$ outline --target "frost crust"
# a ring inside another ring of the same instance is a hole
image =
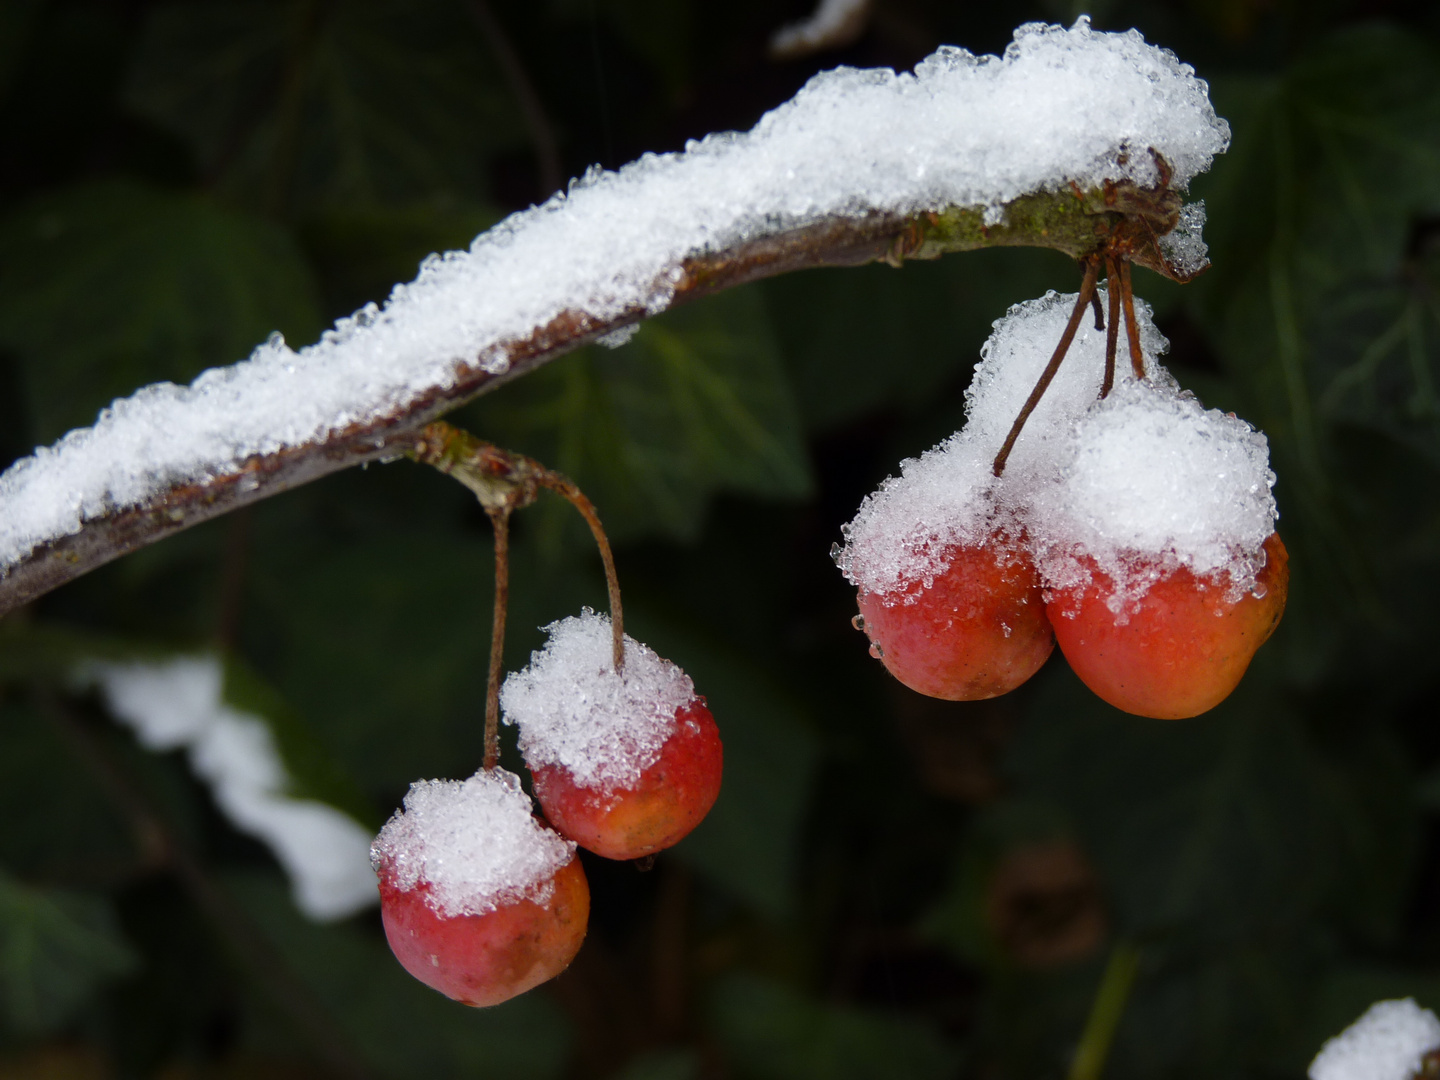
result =
[[[500,693],[504,722],[518,726],[522,751],[529,767],[558,766],[567,769],[578,786],[606,792],[633,785],[658,758],[665,743],[675,731],[677,713],[697,698],[692,681],[680,668],[626,635],[624,667],[618,673],[613,666],[611,620],[588,609],[545,627],[550,637],[545,647],[533,653],[528,667],[507,677]]]
[[[1377,1002],[1349,1027],[1326,1042],[1308,1068],[1309,1080],[1411,1080],[1418,1071],[1424,1054],[1440,1046],[1440,1021],[1433,1012],[1418,1005],[1413,998]]]
[[[390,818],[371,846],[371,864],[403,892],[427,885],[426,904],[443,917],[485,914],[507,904],[527,899],[544,904],[553,894],[553,876],[573,858],[575,845],[539,822],[517,776],[499,768],[482,771],[465,780],[421,780],[412,784],[401,809]]]
[[[1156,360],[1168,347],[1144,302],[1136,302],[1146,377],[1135,379],[1122,331],[1114,387],[1102,402],[1106,334],[1086,315],[1059,371],[1016,441],[1002,478],[992,476],[992,462],[1057,343],[1076,296],[1053,294],[1014,307],[996,323],[966,395],[966,427],[917,459],[902,462],[900,476],[887,479],[845,527],[837,562],[853,583],[892,602],[912,602],[948,565],[948,553],[956,546],[985,546],[998,531],[1025,541],[1049,590],[1081,586],[1095,569],[1112,577],[1117,614],[1144,595],[1153,581],[1181,566],[1221,584],[1230,601],[1253,589],[1277,515],[1266,438],[1241,419],[1202,407]],[[1101,307],[1108,307],[1107,292],[1100,289]]]
[[[407,407],[435,389],[452,386],[460,363],[504,369],[503,343],[527,337],[565,311],[584,311],[602,320],[667,306],[688,257],[836,216],[883,212],[907,214],[953,206],[985,206],[997,220],[1002,204],[1022,194],[1129,179],[1146,186],[1159,180],[1148,147],[1165,156],[1181,189],[1228,145],[1229,130],[1209,103],[1207,85],[1169,51],[1147,44],[1138,32],[1098,33],[1082,18],[1071,28],[1027,23],[1001,58],[945,46],[908,73],[841,68],[815,76],[792,100],[769,113],[748,133],[716,133],[675,154],[648,154],[614,173],[594,169],[544,204],[511,216],[461,251],[429,256],[412,283],[396,286],[383,307],[370,304],[297,352],[275,334],[242,363],[207,371],[188,386],[158,383],[106,408],[92,428],[79,429],[16,464],[0,478],[0,573],[43,543],[77,532],[88,519],[144,504],[172,485],[238,475],[247,459],[307,443]]]

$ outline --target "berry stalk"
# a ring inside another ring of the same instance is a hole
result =
[[[1079,328],[1080,321],[1095,292],[1100,262],[1097,258],[1089,258],[1087,262],[1080,290],[1067,325],[1051,358],[1012,426],[994,461],[992,472],[997,477],[1002,475],[1006,462],[1023,427],[1053,380]],[[1138,343],[1138,335],[1134,340]]]
[[[623,611],[617,573],[610,544],[594,505],[575,483],[567,477],[526,456],[496,446],[442,421],[425,426],[408,455],[419,463],[431,465],[467,486],[476,496],[494,524],[496,512],[504,511],[508,520],[509,512],[534,502],[540,488],[551,490],[565,498],[582,515],[594,538],[604,567],[613,633],[613,663],[618,672],[624,665]],[[500,535],[497,529],[497,605],[500,594],[498,590]],[[504,613],[497,611],[495,625],[503,631]],[[495,662],[492,643],[492,669]]]
[[[508,507],[487,510],[494,536],[495,575],[491,638],[486,697],[483,769],[494,769],[499,760],[499,741],[498,737],[500,684],[503,671],[504,638],[508,605],[509,575],[509,520],[511,511]]]

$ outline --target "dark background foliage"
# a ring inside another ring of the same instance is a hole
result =
[[[1440,1007],[1440,739],[1423,713],[1440,689],[1434,626],[1440,564],[1440,20],[1425,2],[1099,0],[1090,10],[1101,28],[1137,27],[1199,68],[1235,132],[1234,146],[1194,188],[1208,202],[1213,270],[1183,290],[1140,274],[1183,383],[1269,432],[1294,580],[1287,619],[1231,700],[1199,719],[1164,724],[1120,715],[1084,692],[1058,655],[1029,686],[989,704],[921,700],[888,678],[850,626],[854,596],[825,554],[866,491],[961,423],[962,390],[990,323],[1012,303],[1076,284],[1077,270],[1052,252],[992,251],[914,266],[813,272],[745,288],[657,319],[620,351],[583,350],[464,409],[456,421],[573,475],[614,528],[632,631],[689,670],[712,704],[727,746],[726,787],[709,821],[649,871],[587,859],[595,905],[589,941],[572,969],[546,988],[484,1013],[454,1005],[408,979],[388,955],[374,912],[322,927],[297,915],[269,851],[231,830],[178,755],[149,755],[65,679],[78,657],[117,650],[222,648],[243,659],[301,736],[285,743],[295,770],[375,826],[417,777],[468,775],[480,760],[491,546],[483,515],[460,487],[405,462],[334,477],[116,562],[0,623],[0,1069],[8,1077],[458,1076],[648,1080],[1065,1076],[1109,962],[1133,958],[1136,973],[1104,1072],[1107,1077],[1299,1077],[1318,1044],[1379,997],[1409,995]],[[234,361],[277,328],[296,344],[413,274],[416,263],[542,197],[564,177],[754,121],[817,70],[840,63],[909,67],[943,41],[996,52],[1020,21],[1075,17],[1063,0],[985,4],[880,0],[858,42],[802,60],[768,60],[766,38],[809,3],[750,0],[348,0],[8,0],[0,6],[0,457],[7,461],[84,423],[118,393]],[[519,519],[508,664],[522,665],[543,623],[604,597],[586,534],[556,505]]]

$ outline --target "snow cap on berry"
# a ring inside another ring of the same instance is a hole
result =
[[[1097,398],[1103,379],[1106,336],[1086,313],[1061,367],[1014,444],[1002,480],[992,476],[992,465],[1014,421],[1055,350],[1077,296],[1050,292],[1041,298],[1012,306],[986,342],[966,396],[967,426],[919,458],[903,461],[900,477],[887,479],[864,503],[843,532],[846,542],[836,560],[852,582],[868,591],[910,602],[949,566],[948,551],[954,546],[990,544],[997,529],[1015,535],[1020,531],[1024,511],[1036,489],[1054,476],[1057,459],[1072,436],[1073,426]],[[1153,326],[1148,305],[1136,303],[1147,376],[1167,382],[1169,377],[1154,359],[1168,344]],[[1122,357],[1116,372],[1117,382],[1134,381],[1127,355]],[[1105,289],[1097,291],[1103,308],[1109,303]]]
[[[514,774],[498,768],[481,771],[465,781],[423,780],[412,784],[402,809],[391,817],[372,844],[371,857],[375,870],[403,892],[428,885],[427,904],[441,916],[480,915],[525,898],[544,904],[551,894],[553,876],[573,858],[575,845],[535,819],[531,802]]]
[[[1182,565],[1201,578],[1222,576],[1231,602],[1253,588],[1263,563],[1262,546],[1273,531],[1277,514],[1266,438],[1246,422],[1217,410],[1206,410],[1193,396],[1169,386],[1133,382],[1118,386],[1105,401],[1096,402],[1076,426],[1063,452],[1057,480],[1037,494],[1030,508],[1029,523],[1042,573],[1052,587],[1081,584],[1088,572],[1074,557],[1087,554],[1116,585],[1116,605],[1139,598],[1160,575]]]
[[[948,552],[956,545],[995,545],[997,533],[1026,538],[1049,588],[1079,585],[1090,571],[1076,556],[1086,555],[1116,582],[1115,602],[1123,607],[1143,594],[1161,574],[1183,565],[1199,576],[1224,576],[1228,600],[1253,589],[1277,515],[1265,436],[1234,416],[1203,408],[1156,360],[1169,346],[1155,326],[1149,306],[1135,302],[1145,378],[1135,379],[1123,331],[1111,394],[1099,401],[1107,336],[1086,313],[1058,372],[1021,431],[999,480],[991,475],[992,462],[1057,346],[1077,296],[1053,293],[1013,307],[994,326],[968,390],[966,427],[921,457],[903,462],[901,477],[888,479],[844,529],[845,545],[836,559],[852,582],[871,592],[910,602],[948,566]],[[1108,307],[1108,294],[1098,290],[1102,308]]]
[[[1418,1073],[1424,1054],[1440,1047],[1440,1021],[1433,1012],[1418,1005],[1413,998],[1376,1002],[1352,1025],[1326,1042],[1308,1068],[1309,1080],[1410,1080]]]
[[[618,673],[613,664],[611,620],[586,608],[581,615],[562,619],[545,627],[550,637],[544,648],[533,653],[528,667],[507,677],[501,692],[504,721],[519,728],[521,749],[529,767],[558,766],[567,769],[578,786],[608,791],[634,784],[655,761],[675,728],[677,712],[697,699],[692,682],[678,666],[658,656],[654,651],[626,636],[625,661]]]

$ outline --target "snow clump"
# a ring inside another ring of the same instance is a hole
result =
[[[913,602],[947,567],[955,546],[985,546],[998,534],[1025,541],[1048,589],[1073,588],[1097,569],[1113,578],[1120,607],[1136,602],[1162,574],[1184,565],[1199,577],[1221,578],[1232,602],[1254,587],[1277,515],[1265,436],[1234,416],[1203,408],[1156,360],[1169,347],[1143,301],[1135,304],[1145,376],[1137,379],[1121,332],[1113,389],[1102,401],[1106,336],[1086,314],[1058,373],[1021,431],[1000,479],[992,474],[993,461],[1061,336],[1077,296],[1051,294],[1013,307],[995,324],[966,396],[966,427],[922,456],[902,462],[900,476],[887,479],[845,528],[836,561],[854,585],[895,602]]]
[[[1411,1080],[1418,1072],[1425,1054],[1440,1047],[1440,1021],[1433,1012],[1418,1005],[1413,998],[1377,1002],[1343,1032],[1327,1041],[1309,1066],[1309,1080]]]
[[[236,827],[268,844],[289,877],[296,906],[312,920],[327,921],[349,916],[379,900],[368,858],[369,834],[358,822],[332,805],[289,795],[291,780],[265,719],[236,709],[224,701],[224,667],[215,656],[186,656],[159,662],[91,662],[76,672],[79,682],[97,685],[109,712],[133,731],[141,745],[157,753],[186,748],[192,770],[209,784],[219,808]]]
[[[581,615],[564,618],[546,627],[549,638],[544,648],[533,653],[529,666],[508,676],[500,693],[504,722],[518,726],[525,762],[533,769],[554,765],[566,769],[579,787],[605,791],[632,786],[659,757],[663,746],[675,730],[677,713],[697,699],[693,683],[678,666],[658,656],[652,649],[625,636],[625,663],[618,673],[613,664],[611,618],[585,608]]]
[[[404,893],[425,886],[427,905],[443,918],[486,914],[502,906],[527,899],[544,905],[553,893],[553,876],[573,858],[575,845],[535,819],[532,804],[514,773],[497,768],[481,771],[466,780],[421,780],[412,784],[402,806],[384,826],[371,847],[371,861],[376,872]]]

